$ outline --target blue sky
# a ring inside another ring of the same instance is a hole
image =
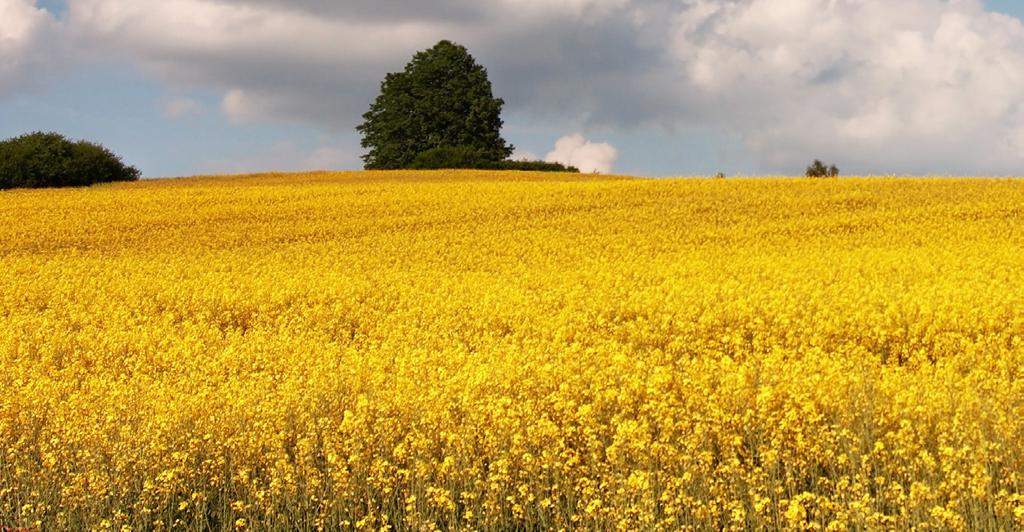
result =
[[[0,95],[0,138],[43,129],[101,142],[152,177],[208,173],[360,167],[359,139],[353,130],[385,73],[400,69],[413,53],[447,37],[464,44],[490,72],[496,94],[506,100],[504,135],[523,155],[561,160],[597,170],[642,175],[770,174],[798,173],[812,157],[837,162],[845,173],[1018,175],[1024,170],[1024,74],[1024,3],[1006,0],[946,2],[941,0],[853,1],[576,0],[563,2],[438,0],[429,11],[415,0],[323,2],[312,0],[0,0]]]
[[[1024,5],[1018,0],[986,0],[985,4],[989,9],[1020,18],[1020,17],[1024,16]]]

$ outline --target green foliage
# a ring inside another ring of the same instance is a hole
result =
[[[814,178],[834,178],[839,176],[839,169],[834,164],[827,167],[824,163],[817,159],[815,159],[810,166],[807,167],[805,174],[807,177]]]
[[[417,155],[409,168],[414,169],[472,169],[511,170],[541,172],[580,172],[577,168],[560,164],[540,161],[514,161],[508,160],[496,161],[488,159],[481,151],[470,146],[445,146],[428,150]]]
[[[576,167],[556,163],[541,161],[526,161],[528,160],[515,161],[507,160],[496,163],[497,167],[496,169],[541,172],[557,172],[578,173],[581,171]]]
[[[85,141],[74,142],[57,133],[35,132],[0,142],[0,189],[15,188],[33,188],[79,186],[87,186],[95,183],[121,181],[133,181],[139,178],[140,172],[135,168],[124,164],[119,157],[100,145]]]
[[[408,168],[415,169],[472,169],[487,168],[489,164],[494,164],[480,150],[471,146],[444,146],[430,149],[418,154]]]
[[[388,73],[381,85],[381,93],[363,116],[364,122],[356,128],[362,135],[361,145],[368,150],[363,157],[366,169],[390,169],[409,168],[420,154],[432,149],[446,147],[468,147],[477,151],[485,160],[499,162],[510,156],[514,148],[500,136],[503,99],[494,98],[486,69],[479,65],[463,46],[442,40],[434,47],[416,54],[403,72]]]

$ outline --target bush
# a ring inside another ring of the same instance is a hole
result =
[[[812,178],[834,178],[839,176],[839,169],[834,164],[827,167],[819,160],[815,159],[810,166],[807,167],[805,176]]]
[[[515,161],[507,160],[496,163],[492,163],[497,169],[504,170],[512,170],[538,172],[556,172],[579,173],[579,169],[573,166],[569,166],[559,163],[540,161],[531,161],[525,160]]]
[[[469,169],[510,170],[540,172],[580,172],[577,168],[561,164],[541,161],[491,161],[481,151],[469,146],[456,146],[434,148],[423,152],[416,156],[409,168],[422,170],[433,169]]]
[[[140,173],[136,168],[125,165],[119,157],[100,145],[85,141],[72,142],[60,134],[36,132],[13,138],[0,142],[0,189],[87,186],[95,183],[138,180]]]

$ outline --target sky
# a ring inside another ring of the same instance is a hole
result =
[[[503,137],[518,148],[515,156],[566,162],[590,171],[652,176],[697,175],[794,175],[816,157],[839,166],[844,174],[957,175],[1023,175],[1024,159],[1024,2],[1013,0],[461,0],[0,0],[0,139],[42,129],[102,143],[151,177],[281,170],[354,169],[362,167],[357,126],[388,72],[401,71],[413,54],[445,38],[462,44],[487,68],[497,96],[505,100]]]

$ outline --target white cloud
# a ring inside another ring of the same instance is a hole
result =
[[[319,0],[68,0],[69,13],[59,21],[29,0],[0,0],[0,96],[21,86],[53,62],[61,45],[100,57],[125,57],[178,90],[199,87],[223,90],[222,110],[233,122],[288,121],[351,132],[376,93],[384,73],[401,69],[411,54],[445,37],[465,44],[489,70],[496,92],[513,112],[537,127],[608,128],[711,128],[739,142],[763,172],[798,171],[814,156],[837,162],[844,170],[868,172],[1009,172],[1024,169],[1024,27],[1019,20],[987,11],[980,0],[568,0],[435,0],[348,0],[342,3]]]
[[[837,159],[866,171],[956,172],[978,170],[1000,172],[1018,170],[1024,162],[1024,147],[1016,141],[1024,130],[1024,29],[1017,19],[987,12],[979,1],[938,2],[925,0],[886,1],[820,0],[713,2],[698,0],[677,16],[670,53],[682,74],[682,90],[694,91],[693,100],[703,121],[737,133],[766,168],[792,171],[811,157]]]
[[[367,97],[384,72],[407,60],[410,53],[442,38],[450,24],[444,21],[414,20],[367,20],[323,15],[299,3],[252,0],[163,0],[159,2],[142,2],[135,0],[69,0],[68,35],[96,57],[123,56],[175,87],[213,87],[225,91],[223,109],[231,119],[240,123],[267,120],[300,122],[349,130],[368,104]]]
[[[200,102],[186,97],[175,97],[164,102],[163,107],[163,117],[171,119],[180,119],[201,114],[203,110],[203,106]]]
[[[8,43],[12,41],[16,43],[27,39],[37,30],[39,26],[44,25],[49,18],[46,11],[35,7],[35,2],[27,0],[1,0],[0,5],[0,17],[4,22],[0,27],[0,42]]]
[[[606,143],[595,143],[587,140],[580,133],[564,136],[557,140],[554,150],[548,153],[545,159],[548,162],[556,162],[577,167],[582,173],[610,173],[614,164],[618,157],[618,153],[615,147]]]
[[[35,81],[37,76],[53,67],[56,61],[57,35],[59,24],[48,11],[35,6],[34,0],[0,0],[0,97]]]

